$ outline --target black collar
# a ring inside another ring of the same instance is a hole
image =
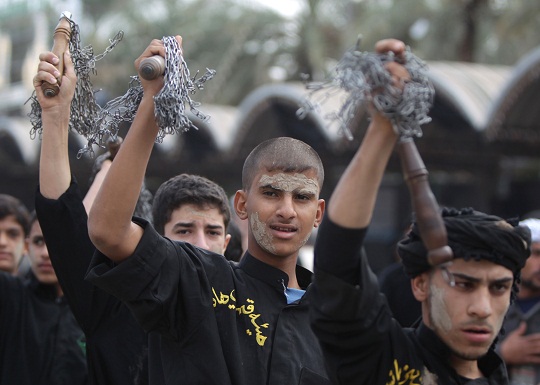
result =
[[[40,283],[33,273],[31,271],[25,276],[25,280],[28,286],[35,292],[38,297],[48,300],[57,300],[56,286]]]
[[[240,262],[238,266],[249,275],[257,279],[267,283],[277,289],[278,291],[283,292],[288,285],[289,278],[287,274],[281,270],[265,263],[252,256],[249,252],[246,252]],[[298,282],[301,288],[304,289],[311,283],[312,273],[308,270],[296,264],[296,274]]]

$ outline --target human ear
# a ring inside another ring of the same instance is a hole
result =
[[[317,212],[316,215],[314,225],[315,228],[319,226],[322,221],[324,215],[325,207],[325,200],[323,199],[319,199],[318,202]]]
[[[246,210],[247,195],[246,191],[242,190],[238,190],[235,194],[234,201],[234,207],[235,211],[239,218],[243,220],[247,219],[247,208]]]
[[[411,279],[411,286],[414,297],[420,302],[424,301],[428,298],[429,294],[429,281],[427,273],[423,273]]]
[[[227,234],[225,237],[224,244],[222,252],[223,256],[224,255],[228,245],[232,237],[231,234]]]

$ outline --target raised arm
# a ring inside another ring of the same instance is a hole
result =
[[[110,259],[116,262],[120,262],[132,255],[143,234],[143,229],[131,221],[155,139],[159,129],[154,118],[154,98],[163,86],[163,75],[153,80],[149,81],[140,78],[144,91],[136,116],[122,145],[112,164],[100,190],[90,211],[88,224],[90,237],[95,246]],[[143,53],[135,62],[137,70],[142,59],[156,55],[165,56],[165,49],[162,40],[153,40]],[[181,36],[176,36],[177,41],[181,44]]]
[[[40,62],[38,66],[38,71],[33,81],[36,94],[42,110],[42,125],[43,129],[40,158],[39,171],[40,192],[45,197],[51,199],[58,199],[69,187],[71,180],[71,173],[68,154],[68,131],[70,115],[70,107],[75,91],[76,77],[70,55],[68,53],[64,54],[64,72],[59,93],[53,97],[45,97],[41,87],[42,83],[46,81],[55,85],[60,74],[54,65],[58,62],[58,57],[50,51],[39,55]]]
[[[328,217],[335,223],[345,228],[364,228],[368,226],[371,220],[379,187],[387,164],[397,139],[390,121],[378,113],[372,110],[372,119],[361,145],[338,183],[329,201],[327,208]],[[380,53],[392,51],[398,56],[404,53],[405,47],[403,42],[391,39],[379,41],[374,49]],[[398,85],[409,77],[407,70],[402,66],[396,63],[389,63],[387,68]]]

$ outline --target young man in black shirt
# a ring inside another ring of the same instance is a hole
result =
[[[470,210],[445,210],[443,217],[454,258],[451,263],[436,267],[430,265],[416,223],[397,247],[411,281],[414,296],[422,305],[422,322],[414,328],[402,328],[392,316],[384,297],[379,291],[376,277],[359,252],[372,216],[378,189],[397,138],[390,121],[372,109],[372,119],[359,149],[341,178],[328,203],[327,215],[319,229],[315,249],[315,275],[312,308],[312,325],[324,351],[330,377],[337,384],[436,384],[443,385],[466,384],[508,384],[505,366],[493,347],[511,300],[512,289],[529,254],[530,235],[527,230],[496,217]],[[378,42],[375,50],[380,53],[394,52],[397,57],[403,57],[405,46],[401,41],[391,39]],[[396,61],[386,67],[398,88],[410,78],[407,70]]]
[[[27,209],[23,203],[18,199],[8,194],[0,194],[0,271],[4,271],[12,275],[16,275],[20,264],[26,250],[25,245],[25,239],[29,230],[29,214]]]
[[[96,255],[87,279],[120,298],[128,305],[146,330],[159,332],[162,336],[160,352],[167,384],[214,384],[327,384],[319,345],[308,324],[309,283],[311,278],[309,272],[296,265],[299,250],[322,218],[325,202],[318,198],[324,176],[320,159],[311,147],[300,141],[290,138],[280,138],[264,142],[255,148],[246,161],[242,175],[243,188],[235,195],[235,209],[240,218],[249,221],[248,251],[238,265],[220,256],[186,243],[173,242],[161,236],[146,222],[131,219],[136,199],[158,130],[154,116],[154,97],[163,87],[163,77],[150,81],[142,80],[144,95],[131,128],[115,159],[92,208],[89,218],[89,234],[100,253]],[[163,42],[155,39],[135,63],[136,67],[146,57],[166,54]]]
[[[88,385],[88,377],[85,353],[85,338],[68,305],[51,264],[39,223],[34,214],[30,220],[30,230],[26,241],[31,270],[25,278],[12,276],[6,272],[0,271],[0,383],[8,385]]]
[[[147,350],[158,351],[159,340],[158,335],[145,333],[127,307],[116,298],[88,282],[84,278],[95,249],[88,236],[86,209],[92,206],[95,195],[110,167],[111,161],[105,159],[83,201],[75,176],[71,175],[68,151],[68,128],[71,102],[75,87],[76,78],[69,55],[64,57],[65,68],[59,94],[52,98],[45,98],[41,90],[42,81],[56,82],[55,55],[49,51],[40,55],[40,64],[34,82],[38,99],[42,108],[42,121],[43,127],[40,166],[40,183],[36,196],[36,209],[43,227],[43,232],[49,246],[51,260],[57,272],[61,285],[86,336],[90,378],[93,384],[136,385],[149,383],[149,377],[155,383],[164,383],[162,364],[158,354],[151,354],[151,360],[147,361]],[[221,187],[205,178],[199,176],[183,174],[172,178],[162,184],[156,193],[152,209],[152,215],[158,232],[174,240],[188,241],[197,246],[223,254],[230,237],[226,231],[230,217],[227,196]]]

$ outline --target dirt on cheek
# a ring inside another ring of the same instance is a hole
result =
[[[272,236],[268,233],[265,225],[259,219],[258,213],[254,213],[250,218],[250,223],[253,235],[259,245],[264,249],[272,253],[275,253],[275,247],[272,241]]]
[[[431,317],[434,324],[441,330],[445,332],[449,332],[451,330],[452,326],[451,318],[448,312],[447,306],[444,297],[444,290],[443,290],[432,285],[431,288]]]

